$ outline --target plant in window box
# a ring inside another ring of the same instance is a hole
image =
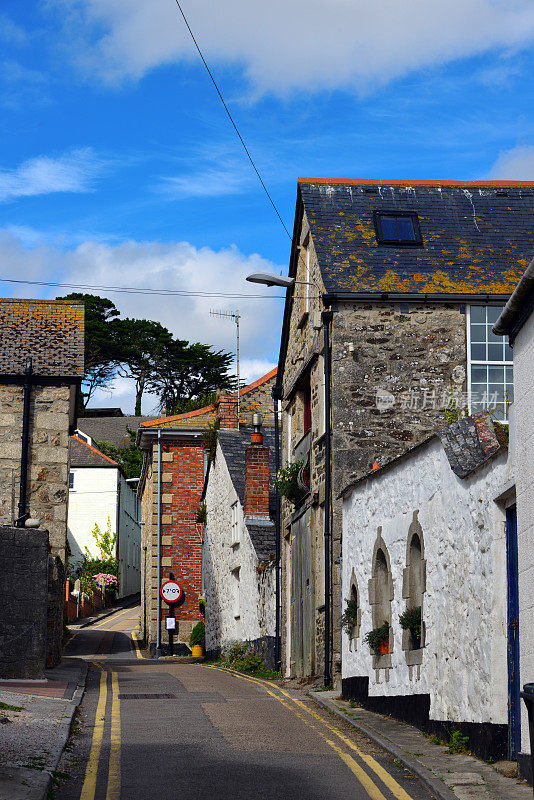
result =
[[[303,461],[295,461],[297,462],[288,463],[278,471],[275,481],[275,486],[278,490],[281,496],[293,503],[301,491],[299,484],[299,473],[304,465]]]
[[[386,620],[382,625],[368,632],[365,637],[365,641],[369,646],[376,656],[389,654],[389,634],[390,628],[389,624]]]
[[[404,630],[409,630],[411,635],[413,648],[414,650],[420,649],[421,645],[422,615],[422,611],[421,606],[417,606],[405,610],[404,612],[399,618],[401,626]]]
[[[347,605],[340,618],[340,623],[343,630],[351,637],[354,628],[357,624],[358,618],[358,604],[356,599],[349,599],[345,601]]]

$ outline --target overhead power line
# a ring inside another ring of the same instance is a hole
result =
[[[124,293],[163,296],[206,297],[236,299],[244,298],[247,299],[284,299],[285,295],[261,294],[229,293],[177,290],[165,290],[136,287],[130,287],[110,286],[38,281],[4,278],[0,277],[0,282],[60,288],[66,288],[95,291],[100,291]]]
[[[179,10],[200,57],[205,67],[219,97],[229,119],[235,131],[252,167],[258,178],[265,193],[288,237],[292,241],[292,237],[282,218],[274,201],[268,190],[240,132],[224,99],[220,89],[200,48],[187,19],[179,0],[175,0],[177,6]]]

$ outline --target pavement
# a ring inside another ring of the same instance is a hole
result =
[[[389,717],[371,712],[339,699],[337,691],[310,691],[309,695],[317,702],[364,734],[402,763],[408,771],[416,775],[429,787],[440,800],[528,800],[532,800],[533,788],[517,778],[516,765],[509,762],[501,762],[491,765],[468,754],[450,753],[448,747],[434,743],[418,729]],[[504,775],[500,770],[508,772],[509,776]]]
[[[82,700],[88,664],[78,659],[67,659],[54,669],[45,671],[43,681],[0,681],[0,702],[13,708],[1,708],[0,745],[2,760],[0,767],[0,800],[44,800],[55,780],[54,774],[70,735],[77,708]]]
[[[0,800],[44,800],[57,781],[58,764],[71,734],[75,713],[83,698],[88,667],[85,655],[76,653],[73,641],[81,629],[93,627],[112,616],[124,614],[133,607],[138,615],[139,594],[120,599],[115,605],[69,626],[73,635],[66,645],[63,660],[58,667],[45,671],[42,680],[0,680],[0,702],[20,710],[0,709],[0,752],[2,756],[0,767]]]

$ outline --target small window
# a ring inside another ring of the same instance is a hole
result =
[[[498,336],[493,333],[492,328],[504,306],[470,306],[468,318],[469,369],[468,397],[470,413],[491,410],[495,418],[501,422],[508,422],[508,409],[513,400],[513,360],[512,351],[505,336]]]
[[[240,541],[239,511],[238,507],[238,503],[237,501],[231,505],[231,546],[238,545]]]
[[[74,474],[71,470],[69,473],[69,489],[73,489],[74,487]]]
[[[415,246],[422,245],[422,239],[417,214],[411,213],[397,213],[375,212],[374,217],[377,239],[380,244],[389,244]]]

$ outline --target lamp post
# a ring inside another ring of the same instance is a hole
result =
[[[324,685],[329,686],[332,679],[331,668],[332,638],[331,615],[331,560],[332,556],[331,531],[331,391],[330,327],[332,311],[323,311],[321,318],[324,346],[325,409],[325,494],[324,517],[324,568],[325,600]],[[319,287],[311,281],[299,281],[294,278],[279,276],[269,273],[254,273],[245,278],[249,282],[260,284],[270,287],[275,286],[289,289],[296,284],[311,285],[319,292],[317,299],[321,297]],[[280,513],[279,509],[280,499],[277,494],[276,539],[276,613],[276,638],[278,644],[280,635],[280,590],[279,581],[280,559]],[[282,388],[278,383],[273,392],[275,407],[275,420],[277,422],[278,400],[282,398]],[[276,460],[279,461],[279,453],[276,447]],[[277,643],[277,654],[281,651]],[[280,464],[276,463],[277,472]]]

